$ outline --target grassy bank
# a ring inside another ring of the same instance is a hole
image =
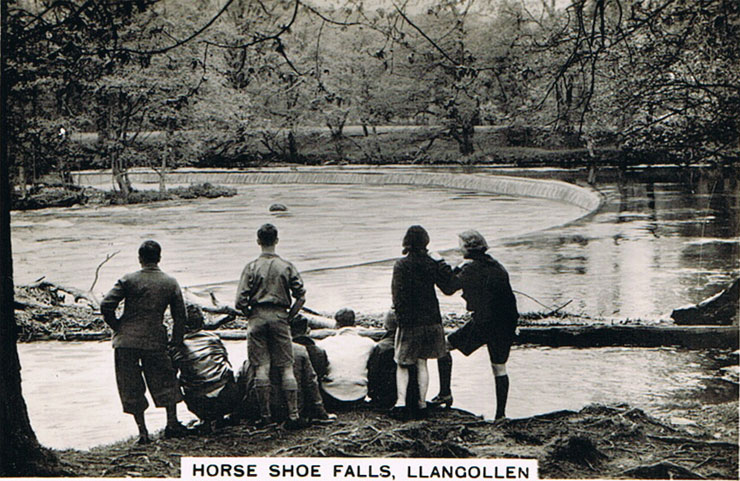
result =
[[[31,210],[55,207],[69,207],[75,205],[89,205],[100,206],[149,203],[169,200],[186,199],[228,197],[236,195],[236,189],[228,187],[216,186],[209,183],[202,183],[183,187],[170,188],[163,192],[153,190],[133,191],[126,197],[117,192],[102,190],[90,187],[83,187],[70,184],[63,184],[51,185],[39,184],[32,187],[30,191],[23,193],[15,190],[11,199],[11,210]]]

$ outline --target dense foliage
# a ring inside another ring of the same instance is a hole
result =
[[[11,0],[6,21],[10,40],[7,76],[10,86],[10,158],[17,185],[32,183],[51,171],[60,175],[79,167],[110,167],[123,196],[131,190],[125,174],[130,165],[147,166],[161,173],[180,165],[233,165],[274,160],[301,162],[326,160],[376,162],[386,159],[415,161],[491,158],[490,143],[475,127],[490,125],[509,127],[505,145],[531,146],[530,136],[520,134],[533,127],[568,138],[567,147],[615,146],[628,158],[688,163],[738,161],[740,90],[740,4],[733,0],[429,0],[400,4],[354,0],[332,3],[304,0],[160,0],[69,2]],[[405,151],[392,151],[377,130],[388,125],[430,125],[423,135],[409,131]],[[347,126],[360,126],[363,135],[347,135]]]

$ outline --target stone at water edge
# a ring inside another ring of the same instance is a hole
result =
[[[275,204],[270,205],[269,210],[271,212],[277,212],[286,211],[289,209],[283,204],[277,203],[273,203]]]

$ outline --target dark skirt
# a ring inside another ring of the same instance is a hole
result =
[[[440,322],[434,324],[404,327],[398,327],[395,339],[395,352],[394,359],[397,364],[406,366],[415,364],[418,359],[434,359],[442,357],[447,353],[444,330]]]

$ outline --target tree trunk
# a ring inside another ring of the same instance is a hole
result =
[[[128,177],[126,172],[121,165],[120,156],[115,153],[112,153],[113,158],[111,163],[112,173],[114,180],[118,186],[120,194],[127,200],[132,190],[130,179]]]
[[[466,155],[471,155],[474,151],[473,139],[474,131],[474,126],[466,123],[464,123],[462,127],[462,132],[460,144],[460,150],[461,154]]]
[[[160,169],[154,171],[158,174],[159,182],[159,199],[166,199],[166,180],[167,162],[167,158],[171,153],[171,148],[168,146],[165,151],[162,155]]]
[[[293,131],[289,129],[288,136],[289,160],[292,163],[297,163],[298,159],[298,154],[297,145]]]
[[[21,196],[25,198],[27,193],[27,175],[25,167],[22,165],[18,166],[17,182],[19,189],[20,187]]]
[[[10,187],[7,138],[3,134],[0,138],[0,476],[31,476],[60,474],[58,470],[54,471],[55,456],[40,446],[31,425],[26,405],[22,393],[20,372],[21,368],[16,345],[18,330],[14,315],[14,293],[10,228]],[[0,108],[5,113],[8,100],[8,86],[6,80],[7,44],[6,29],[2,27],[0,43]],[[0,132],[7,132],[7,120],[4,114],[0,119]],[[2,1],[2,17],[6,18],[7,3]]]

